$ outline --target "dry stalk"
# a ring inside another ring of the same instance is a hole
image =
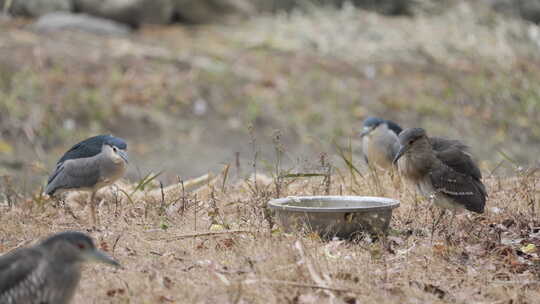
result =
[[[323,285],[311,284],[296,282],[280,280],[259,279],[257,280],[246,280],[242,283],[249,284],[262,283],[266,284],[285,285],[297,287],[310,288],[325,290],[329,291],[344,292],[359,292],[359,291],[351,289],[332,287],[327,286]]]
[[[170,195],[174,193],[179,193],[187,191],[188,192],[194,190],[202,185],[210,183],[215,177],[213,174],[209,173],[199,177],[191,179],[186,181],[173,184],[163,188],[163,189],[159,188],[149,191],[145,196],[156,197],[161,197],[162,193],[165,193],[166,196]]]
[[[150,239],[150,241],[170,241],[177,240],[185,238],[194,238],[203,236],[207,236],[220,235],[227,234],[248,233],[252,233],[250,234],[256,233],[256,232],[252,230],[242,229],[238,229],[236,230],[212,231],[206,231],[202,232],[185,234],[177,235],[172,237],[164,238]]]

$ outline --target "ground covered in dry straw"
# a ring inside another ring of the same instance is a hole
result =
[[[162,189],[155,181],[119,185],[100,191],[99,224],[96,230],[89,230],[101,249],[106,250],[123,264],[123,269],[115,270],[99,265],[87,266],[75,303],[390,303],[533,303],[540,297],[540,222],[538,218],[540,176],[534,171],[524,172],[513,178],[487,177],[486,182],[490,195],[486,214],[479,216],[470,214],[458,215],[452,223],[449,213],[437,224],[438,210],[409,190],[408,186],[395,179],[358,174],[336,169],[333,176],[289,178],[272,178],[261,175],[247,180],[234,180],[226,170],[216,177],[203,177],[200,181],[180,183]],[[289,234],[281,231],[265,208],[266,202],[273,196],[331,194],[383,195],[399,199],[402,205],[395,210],[388,238],[374,239],[368,236],[352,241],[337,240],[325,241],[308,231]],[[90,228],[88,210],[84,208],[85,194],[74,193],[61,202],[53,202],[37,195],[20,201],[15,205],[2,207],[0,215],[0,252],[5,252],[53,232],[69,229],[85,231]]]

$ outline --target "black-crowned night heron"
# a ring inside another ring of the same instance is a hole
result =
[[[35,246],[15,250],[0,257],[0,303],[5,304],[65,304],[71,301],[79,282],[82,263],[93,261],[119,266],[117,262],[96,248],[91,238],[81,232],[62,232],[51,236]]]
[[[54,171],[49,178],[45,193],[51,196],[69,190],[91,191],[90,204],[92,222],[96,224],[96,216],[94,198],[97,191],[101,188],[112,184],[122,177],[123,177],[126,171],[128,160],[127,151],[127,145],[124,140],[110,135],[101,135],[89,138],[75,145],[60,158]]]
[[[367,117],[363,123],[363,129],[361,133],[362,143],[362,147],[366,162],[371,165],[371,163],[382,169],[388,169],[392,168],[393,161],[399,150],[400,146],[398,135],[402,132],[402,128],[395,122],[376,117]],[[458,140],[451,140],[439,137],[431,137],[429,140],[434,151],[442,151],[453,147],[466,152],[469,148]]]
[[[392,166],[392,161],[399,149],[399,145],[398,136],[402,129],[399,125],[391,121],[376,117],[369,117],[364,120],[361,134],[363,151],[366,162],[371,165],[375,165],[383,169],[390,169]]]
[[[424,129],[418,128],[410,128],[401,132],[399,136],[400,148],[394,160],[403,176],[417,186],[421,193],[426,197],[433,200],[437,206],[447,209],[464,209],[483,214],[487,194],[481,179],[481,172],[467,151],[459,148],[465,145],[456,145],[456,141],[449,141],[443,144],[440,150],[435,150]]]

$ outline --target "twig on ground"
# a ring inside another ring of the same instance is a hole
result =
[[[247,233],[255,233],[255,231],[251,230],[239,229],[238,230],[234,230],[212,231],[207,231],[196,233],[185,234],[177,235],[173,237],[166,238],[150,239],[152,241],[169,241],[176,240],[184,238],[191,238],[203,236],[207,236],[218,235],[226,234]]]
[[[290,281],[278,280],[262,279],[258,279],[260,280],[247,280],[243,282],[246,284],[263,283],[268,284],[285,285],[298,287],[319,289],[329,291],[346,292],[358,292],[357,290],[344,288],[324,286],[325,285],[309,284],[303,283]]]
[[[213,180],[215,176],[210,173],[183,182],[183,184],[179,183],[173,184],[163,188],[163,192],[166,194],[170,193],[174,191],[185,191],[189,192],[200,186]],[[160,189],[156,189],[149,191],[148,196],[160,197],[162,190]]]

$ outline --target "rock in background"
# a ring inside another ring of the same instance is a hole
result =
[[[231,17],[247,17],[256,14],[256,5],[255,1],[245,0],[206,0],[202,1],[194,0],[170,0],[174,3],[175,20],[178,21],[196,24],[211,23],[221,22]]]
[[[49,13],[54,12],[61,11],[65,11],[70,12],[73,8],[73,4],[71,0],[2,0],[0,3],[0,7],[4,8],[6,4],[9,13],[17,16],[36,17]]]
[[[444,12],[451,6],[465,2],[483,5],[501,13],[537,23],[540,23],[540,0],[484,0],[480,1],[470,0],[453,1],[449,0],[286,0],[0,0],[0,8],[6,6],[9,13],[17,16],[38,17],[48,13],[59,11],[81,13],[101,17],[136,27],[142,24],[166,24],[177,22],[196,24],[219,23],[234,18],[245,18],[262,13],[287,12],[297,9],[306,9],[318,5],[342,6],[347,2],[361,8],[374,11],[386,15],[398,15],[413,16],[417,14],[437,15]]]
[[[32,26],[33,29],[42,32],[47,32],[61,30],[68,30],[81,31],[103,35],[111,35],[122,36],[130,33],[130,28],[123,24],[117,22],[102,18],[91,16],[84,14],[74,14],[63,12],[55,12],[41,16]]]
[[[136,27],[143,23],[160,24],[167,24],[171,22],[174,10],[172,0],[73,0],[75,11],[105,18],[130,25]]]
[[[497,11],[510,16],[519,17],[526,20],[536,23],[540,23],[540,0],[483,0]]]

